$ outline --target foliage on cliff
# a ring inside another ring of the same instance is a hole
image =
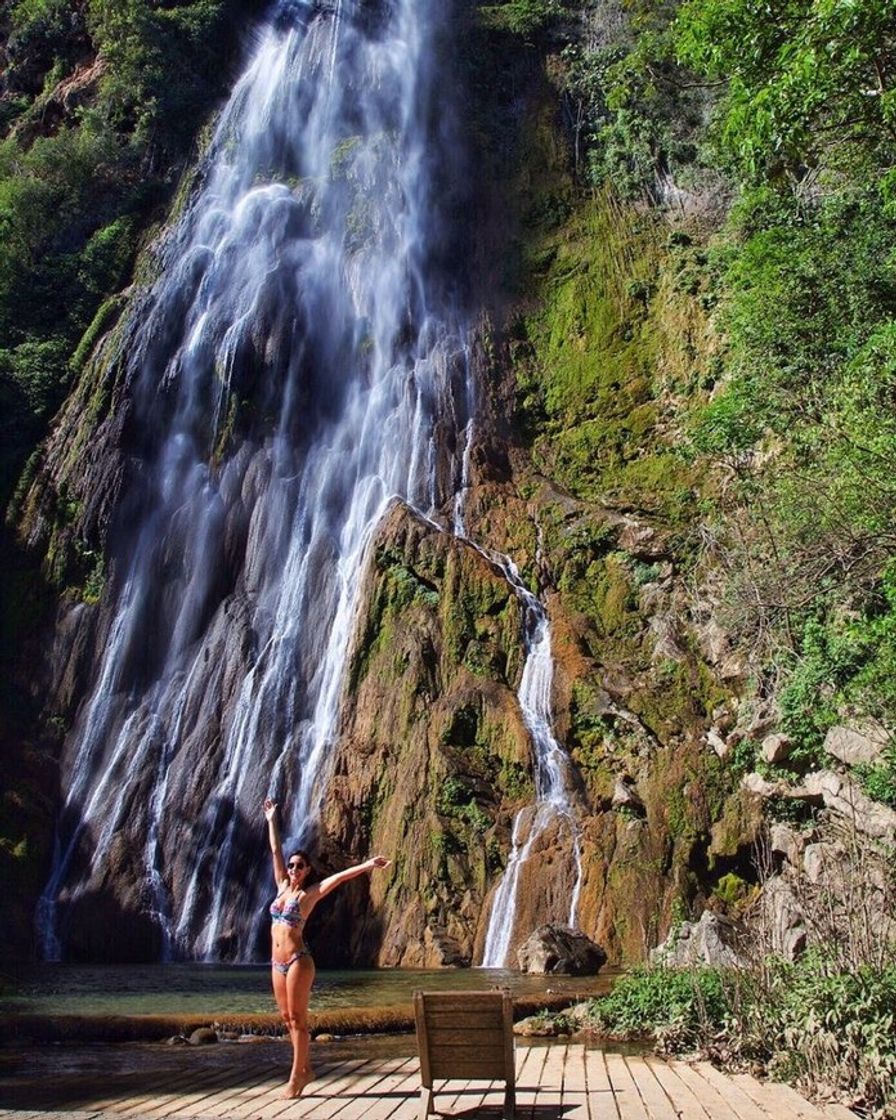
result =
[[[218,98],[223,96],[245,24],[246,6],[231,0],[192,0],[159,6],[131,0],[7,0],[0,15],[5,71],[0,88],[0,433],[0,499],[6,498],[24,456],[38,442],[84,357],[77,345],[107,300],[125,284],[143,231],[150,220],[161,215],[202,124]]]
[[[724,591],[714,613],[740,650],[752,680],[744,686],[774,700],[804,767],[818,761],[823,734],[838,718],[865,715],[895,727],[893,579],[896,445],[892,414],[896,353],[892,323],[896,306],[896,38],[888,4],[872,0],[847,5],[801,0],[767,9],[736,0],[690,0],[682,4],[585,0],[542,11],[553,18],[542,44],[546,70],[562,98],[578,179],[597,199],[530,224],[530,271],[542,306],[521,325],[513,350],[521,394],[520,423],[543,469],[581,496],[649,512],[691,540],[677,555],[696,583],[721,571]],[[887,761],[875,771],[875,789],[889,801],[896,776]],[[595,287],[615,272],[623,284],[613,306]]]

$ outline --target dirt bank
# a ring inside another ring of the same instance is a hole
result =
[[[219,1031],[258,1036],[281,1035],[284,1029],[281,1019],[275,1015],[227,1015],[215,1016],[206,1014],[113,1016],[105,1015],[67,1015],[1,1014],[0,1022],[0,1046],[21,1046],[36,1043],[70,1043],[158,1041],[176,1035],[188,1035],[198,1028],[212,1026]],[[413,1011],[410,1003],[384,1007],[334,1010],[313,1013],[309,1016],[312,1033],[341,1035],[401,1033],[413,1031]],[[542,1009],[559,1010],[576,1002],[578,997],[571,995],[545,994],[515,998],[514,1017],[519,1020]]]

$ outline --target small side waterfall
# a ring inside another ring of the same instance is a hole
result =
[[[280,1],[220,119],[197,192],[161,252],[162,273],[127,341],[127,479],[115,525],[109,623],[90,692],[63,755],[63,797],[54,864],[38,910],[45,956],[63,955],[73,920],[103,924],[95,902],[151,917],[161,956],[252,959],[267,882],[245,874],[263,853],[259,806],[267,793],[288,807],[285,833],[304,842],[315,832],[321,786],[338,724],[345,663],[355,616],[364,557],[382,514],[395,495],[426,510],[450,509],[463,469],[456,452],[469,417],[468,334],[450,274],[444,195],[459,174],[437,45],[452,7],[420,0]]]
[[[465,500],[469,479],[475,410],[471,399],[469,410],[471,417],[464,435],[461,481],[455,500],[453,531],[502,572],[521,604],[523,636],[526,659],[517,694],[525,724],[530,733],[534,754],[536,804],[518,811],[514,821],[511,851],[506,869],[495,895],[486,936],[482,967],[506,967],[514,930],[520,873],[536,841],[553,823],[561,822],[568,834],[576,874],[566,923],[575,927],[583,876],[581,841],[574,800],[574,775],[571,761],[554,737],[551,698],[553,679],[553,661],[549,620],[546,611],[535,595],[524,585],[517,567],[508,556],[482,547],[468,536],[465,515]]]
[[[580,837],[574,805],[572,764],[554,736],[552,729],[551,695],[553,668],[549,620],[540,602],[522,583],[518,571],[511,561],[501,557],[506,575],[523,604],[525,645],[527,655],[518,693],[521,709],[532,740],[535,759],[536,805],[519,810],[514,821],[511,852],[505,872],[494,898],[485,944],[482,964],[486,967],[506,967],[514,930],[520,874],[538,838],[552,825],[561,822],[568,835],[576,875],[566,923],[575,926],[582,881],[582,858]]]

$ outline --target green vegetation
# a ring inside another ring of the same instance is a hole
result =
[[[718,971],[708,968],[689,971],[639,966],[617,979],[610,995],[590,1002],[589,1018],[601,1030],[621,1037],[635,1037],[656,1032],[674,1025],[683,1032],[696,1033],[706,1020],[722,1025],[729,1009],[722,978]]]
[[[755,971],[725,971],[717,969],[639,968],[620,978],[609,995],[590,1003],[590,1021],[600,1032],[622,1038],[653,1036],[659,1049],[667,1053],[702,1053],[711,1057],[725,1054],[728,1061],[762,1063],[772,1076],[793,1081],[811,1090],[846,1095],[853,1105],[882,1120],[896,1117],[896,1034],[893,1029],[896,1000],[896,969],[892,966],[881,968],[861,967],[847,973],[834,969],[826,953],[810,953],[793,965],[771,958]]]
[[[126,281],[144,228],[168,203],[201,124],[226,90],[229,65],[239,47],[238,29],[246,7],[233,0],[189,0],[157,6],[130,0],[95,0],[75,6],[58,0],[16,0],[6,5],[8,68],[0,108],[0,408],[3,438],[0,456],[0,501],[8,499],[24,460],[43,434],[109,314],[97,314]]]
[[[638,0],[612,6],[578,0],[539,23],[545,72],[561,98],[578,192],[565,189],[540,118],[523,127],[518,156],[542,169],[515,183],[522,191],[524,310],[512,326],[509,348],[518,384],[518,424],[539,469],[584,502],[628,510],[668,529],[675,564],[686,573],[720,568],[726,581],[721,620],[757,671],[754,684],[775,698],[795,749],[788,764],[797,772],[819,762],[824,732],[839,719],[865,715],[896,727],[896,536],[896,426],[892,405],[896,373],[896,34],[889,5],[873,0],[845,5],[799,0],[770,12],[741,0],[690,0],[657,5]],[[558,585],[570,607],[593,623],[594,648],[644,670],[637,567],[616,563],[611,546],[583,546],[554,532],[549,542]],[[505,33],[530,42],[532,27],[514,24],[516,4],[485,8],[492,26],[499,10]],[[868,787],[890,801],[892,766],[887,762],[862,776]]]

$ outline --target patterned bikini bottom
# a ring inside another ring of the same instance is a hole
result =
[[[291,966],[306,957],[311,958],[310,950],[305,948],[295,953],[286,962],[281,962],[271,959],[271,965],[273,969],[285,976],[288,973]]]

